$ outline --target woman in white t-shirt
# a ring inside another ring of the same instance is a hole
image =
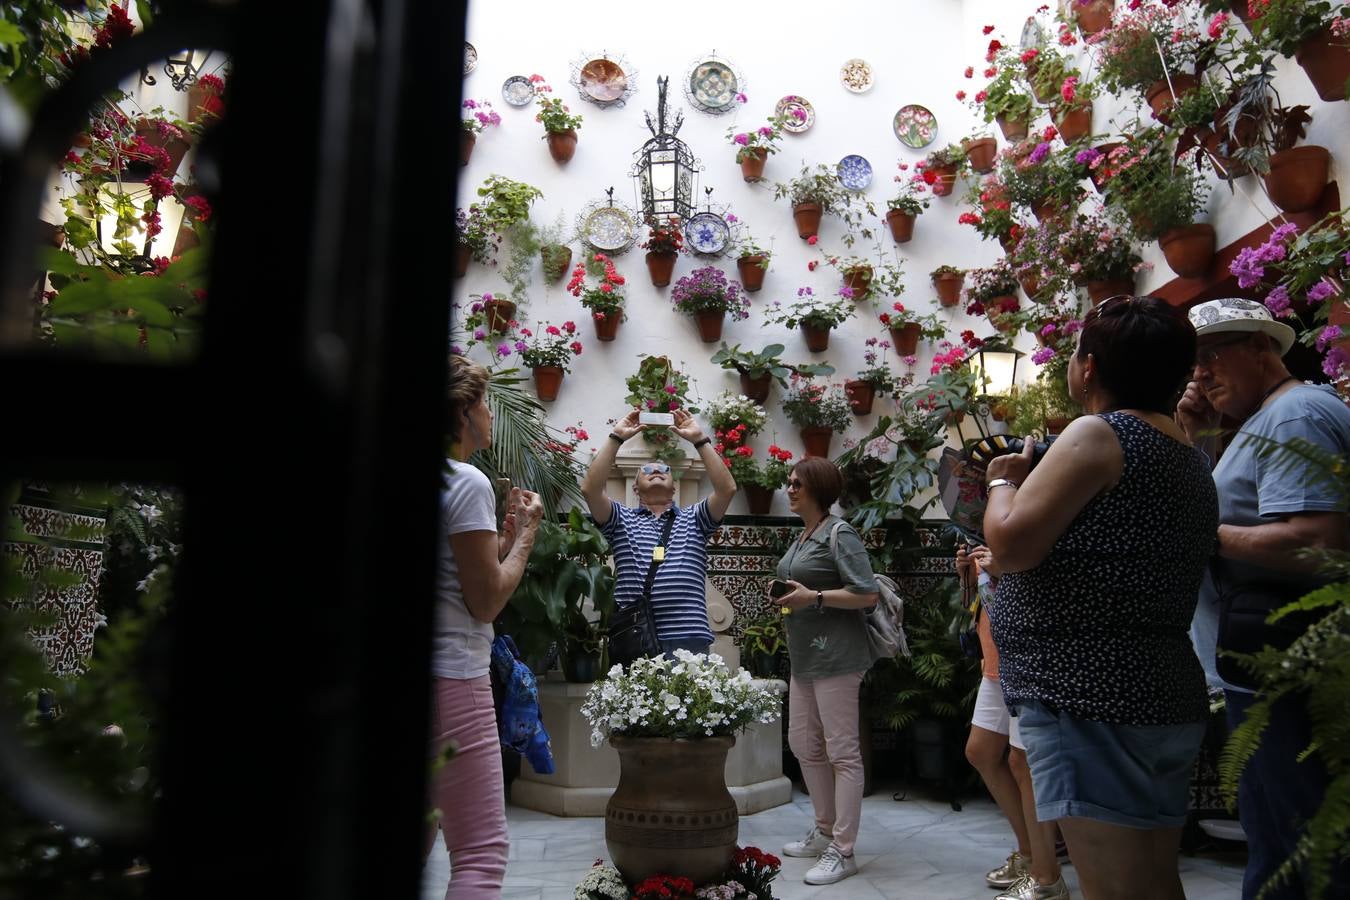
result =
[[[434,680],[432,754],[439,755],[453,742],[457,753],[433,774],[432,803],[443,814],[439,821],[453,868],[446,899],[499,895],[509,848],[504,805],[503,775],[492,692],[488,673],[494,621],[521,579],[540,523],[543,508],[536,493],[512,489],[501,534],[497,532],[493,488],[484,474],[464,461],[474,452],[490,446],[493,417],[485,402],[489,372],[461,356],[453,356],[450,361],[449,420],[452,454],[441,495],[441,529],[444,536],[439,551],[432,665]],[[428,833],[424,853],[429,853],[435,836],[434,826]]]

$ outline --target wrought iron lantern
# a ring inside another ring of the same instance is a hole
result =
[[[1016,373],[1019,360],[1024,354],[1008,345],[987,340],[972,356],[968,364],[976,376],[982,396],[1005,396],[1011,393],[1016,383]]]
[[[197,51],[186,49],[168,57],[164,64],[164,74],[169,78],[174,90],[181,92],[187,90],[198,81],[199,74],[212,54],[210,50],[204,52],[198,62]],[[141,69],[141,81],[148,86],[154,86],[158,83],[156,78],[150,74],[148,66]]]
[[[661,75],[658,79],[658,111],[655,125],[650,112],[644,113],[647,125],[653,136],[635,154],[637,158],[632,174],[637,178],[641,209],[645,218],[652,222],[676,219],[687,221],[693,211],[697,162],[687,144],[677,138],[677,134],[683,122],[683,112],[676,113],[668,129],[667,103],[668,77]]]
[[[153,202],[150,188],[141,183],[124,181],[120,183],[110,182],[100,185],[98,197],[100,212],[96,225],[100,245],[107,255],[120,257],[135,271],[152,270],[154,258],[171,256],[186,212],[184,208],[172,195]],[[150,237],[143,215],[152,209],[160,214],[160,232]]]

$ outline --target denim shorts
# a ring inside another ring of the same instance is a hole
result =
[[[1192,771],[1207,726],[1203,722],[1144,726],[1105,723],[1051,710],[1037,701],[1018,703],[1018,720],[1032,778],[1038,819],[1043,822],[1066,817],[1081,817],[1132,828],[1148,829],[1180,827],[1185,824]]]

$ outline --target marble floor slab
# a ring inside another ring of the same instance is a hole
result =
[[[999,864],[1011,849],[1012,836],[996,807],[986,799],[972,799],[957,813],[944,802],[909,792],[905,800],[895,801],[891,790],[881,786],[865,800],[856,854],[860,874],[835,885],[815,887],[801,881],[812,860],[785,858],[782,872],[774,884],[775,897],[791,900],[816,897],[852,900],[992,900],[995,893],[984,886],[983,873]],[[502,897],[512,900],[572,900],[575,886],[596,858],[607,858],[602,818],[564,818],[508,806],[508,819],[512,842]],[[809,797],[795,789],[791,803],[740,819],[740,841],[778,854],[783,843],[800,838],[812,825]],[[1241,894],[1242,856],[1232,854],[1183,856],[1179,865],[1188,900],[1236,900]],[[451,870],[439,837],[424,873],[422,900],[440,900]],[[1063,870],[1074,897],[1080,897],[1072,865]]]

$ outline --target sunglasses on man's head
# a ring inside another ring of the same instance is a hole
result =
[[[671,471],[670,466],[664,463],[650,463],[642,466],[641,471],[645,475],[660,474],[666,474]]]

